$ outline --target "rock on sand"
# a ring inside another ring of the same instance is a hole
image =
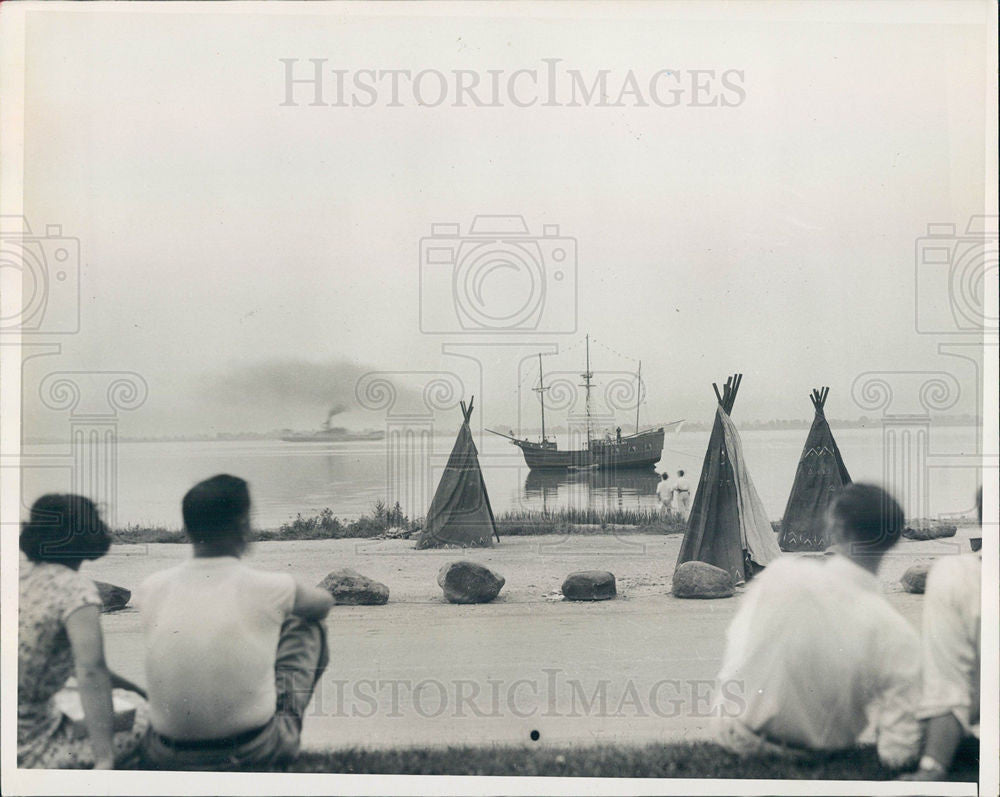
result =
[[[900,580],[900,582],[906,592],[917,594],[923,594],[925,591],[926,579],[932,562],[916,563],[909,567],[904,573]]]
[[[598,601],[611,599],[617,596],[615,575],[607,571],[592,570],[573,572],[564,580],[562,587],[562,594],[567,600],[582,601]]]
[[[103,604],[102,608],[102,612],[111,612],[125,609],[129,602],[131,597],[131,591],[125,588],[101,581],[94,581],[100,595]]]
[[[920,525],[913,527],[906,527],[902,532],[903,537],[909,539],[923,541],[951,537],[955,535],[957,531],[956,525],[934,524]]]
[[[337,605],[382,605],[387,603],[389,596],[389,589],[386,585],[371,579],[350,568],[342,568],[328,574],[317,586],[328,591]]]
[[[442,589],[448,602],[460,604],[487,603],[496,598],[505,583],[504,577],[477,563],[469,561],[456,561],[443,565],[437,576],[437,582]]]
[[[673,575],[672,590],[674,596],[680,598],[698,598],[707,599],[731,597],[735,589],[732,578],[727,571],[704,562],[692,560],[684,563],[677,567]]]

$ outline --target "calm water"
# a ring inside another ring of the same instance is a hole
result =
[[[257,525],[272,528],[300,513],[309,515],[329,506],[339,517],[351,518],[370,510],[376,499],[398,498],[411,515],[423,514],[455,437],[450,434],[394,447],[385,441],[303,444],[275,441],[219,442],[119,443],[117,451],[118,491],[110,513],[117,524],[142,523],[180,527],[180,498],[194,482],[222,471],[245,477],[252,485]],[[613,477],[600,473],[541,474],[528,472],[517,449],[502,439],[486,434],[477,438],[484,475],[494,510],[588,507],[654,508],[657,477],[654,473],[632,473]],[[934,427],[929,436],[926,506],[931,516],[971,512],[977,479],[977,470],[961,457],[975,454],[977,429],[969,427]],[[780,519],[807,431],[744,431],[742,438],[751,476],[772,519]],[[25,506],[45,491],[71,489],[73,457],[68,445],[26,446],[22,488]],[[882,429],[834,430],[853,480],[883,481]],[[658,470],[683,468],[696,485],[710,432],[680,432],[668,433]],[[913,498],[906,507],[908,514],[919,512],[919,501]]]

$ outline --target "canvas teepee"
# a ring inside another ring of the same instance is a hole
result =
[[[823,551],[829,546],[830,540],[826,538],[824,516],[829,505],[843,487],[851,481],[838,447],[824,413],[824,407],[830,388],[825,387],[813,391],[810,397],[815,409],[815,416],[799,461],[794,481],[784,514],[779,537],[779,547],[785,551]]]
[[[473,406],[471,398],[468,406],[462,401],[463,422],[427,514],[425,526],[416,544],[417,549],[441,547],[490,547],[494,536],[499,540],[492,510],[478,459],[478,454],[469,424]]]
[[[736,583],[742,583],[755,572],[781,555],[763,505],[746,468],[740,437],[730,417],[743,374],[736,374],[728,379],[721,394],[713,382],[718,404],[716,417],[691,511],[688,526],[677,561],[678,566],[686,561],[699,560],[727,570]]]

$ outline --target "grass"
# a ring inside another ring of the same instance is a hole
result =
[[[600,534],[609,533],[620,527],[629,527],[629,531],[637,533],[659,533],[663,534],[682,533],[686,530],[686,523],[677,515],[664,515],[654,510],[620,509],[592,509],[562,508],[557,510],[543,512],[526,510],[503,513],[496,517],[497,529],[501,537],[508,536],[562,534]]]
[[[507,746],[478,747],[474,746],[410,748],[379,750],[350,749],[325,752],[305,751],[287,771],[310,773],[535,776],[674,778],[738,778],[828,780],[890,780],[899,774],[882,767],[872,746],[831,755],[818,762],[803,763],[764,757],[743,760],[711,742],[700,741],[640,746],[537,747]],[[976,766],[970,761],[958,767],[950,778],[961,781],[975,781],[979,775]]]
[[[684,532],[687,525],[676,516],[665,516],[655,511],[627,509],[598,510],[592,509],[561,509],[548,512],[522,511],[501,513],[496,519],[499,536],[574,534],[600,534],[609,533],[627,526],[630,532],[667,534]],[[416,532],[422,525],[422,519],[409,519],[398,503],[393,508],[378,500],[370,512],[353,521],[337,518],[329,507],[314,516],[299,515],[275,529],[254,529],[251,541],[276,541],[375,538],[391,528],[401,528]],[[133,524],[113,531],[114,542],[118,544],[163,543],[186,543],[187,539],[183,531],[164,527]]]

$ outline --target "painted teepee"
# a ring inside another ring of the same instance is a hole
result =
[[[825,415],[825,404],[829,391],[829,387],[813,390],[810,397],[815,410],[814,419],[798,464],[793,484],[784,513],[779,538],[779,547],[785,551],[823,551],[832,542],[825,536],[825,516],[827,508],[836,496],[851,480]]]

